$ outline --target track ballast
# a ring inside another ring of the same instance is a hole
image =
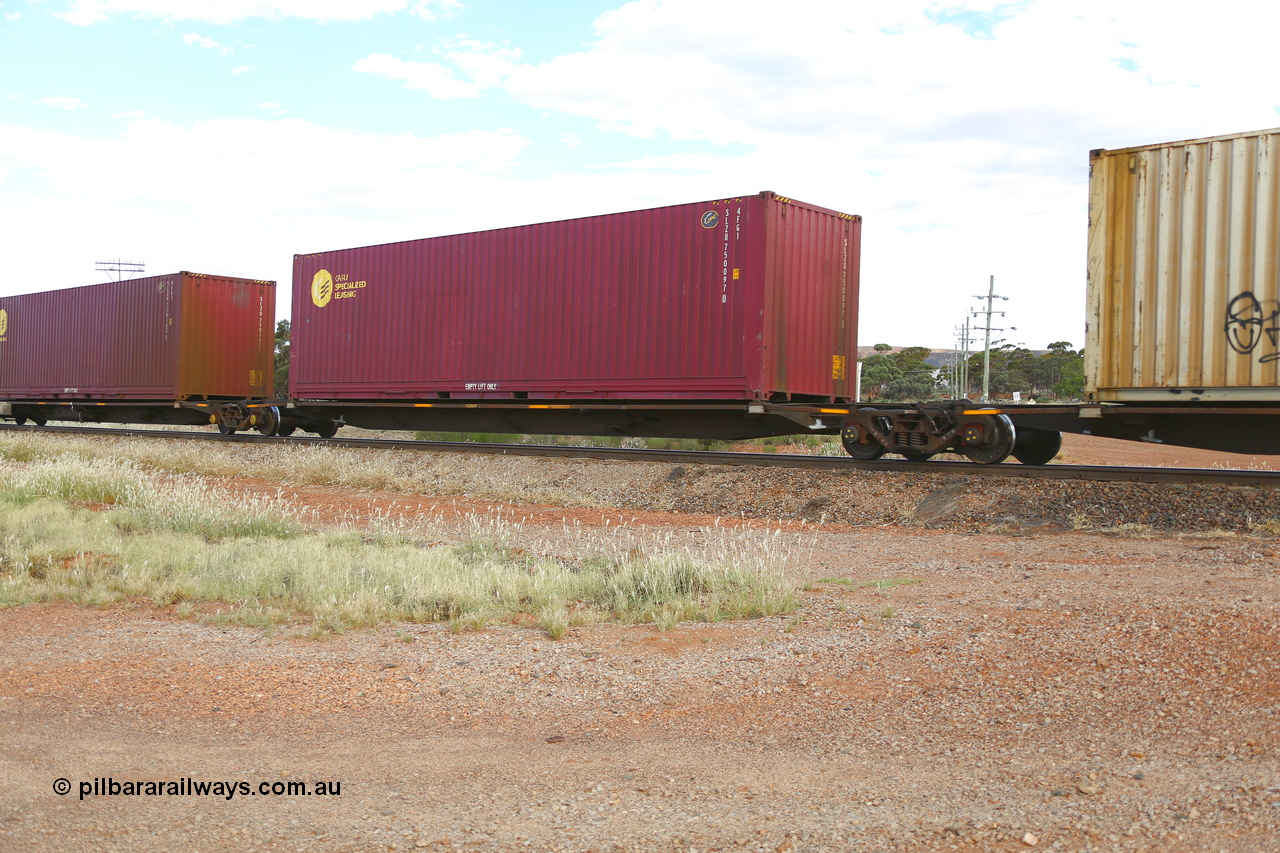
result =
[[[249,444],[308,445],[367,449],[402,450],[518,456],[579,458],[622,461],[888,472],[946,474],[989,477],[1183,484],[1204,484],[1280,488],[1280,471],[1247,471],[1235,469],[1164,468],[1146,467],[1051,465],[1036,466],[1013,463],[981,465],[965,461],[913,461],[884,459],[861,461],[840,457],[752,453],[484,443],[411,440],[263,436],[250,433],[221,434],[209,432],[76,426],[22,426],[0,423],[0,431],[13,432],[107,435],[118,437],[200,440]]]

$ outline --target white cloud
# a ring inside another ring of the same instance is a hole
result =
[[[509,75],[519,67],[517,63],[521,55],[520,50],[467,39],[461,39],[453,43],[446,42],[444,47],[437,51],[443,58],[455,64],[462,76],[470,79],[460,79],[448,68],[438,63],[404,60],[385,54],[373,54],[362,58],[352,66],[355,71],[382,75],[391,79],[404,81],[406,88],[424,91],[434,98],[441,99],[480,97],[490,87],[501,86]]]
[[[252,69],[247,65],[241,65],[231,69],[230,73],[235,76],[237,76],[248,72]]]
[[[185,44],[194,45],[202,48],[216,50],[221,56],[225,56],[233,52],[230,48],[224,46],[214,40],[195,33],[187,33],[181,38]]]
[[[329,21],[346,21],[363,20],[382,14],[409,13],[426,20],[432,20],[455,13],[461,8],[460,0],[67,0],[65,9],[54,14],[71,24],[86,26],[103,21],[114,15],[132,15],[170,20],[198,20],[216,24],[225,24],[252,18],[298,18]]]
[[[552,147],[577,150],[566,172],[530,178],[517,170],[525,139],[515,132],[431,138],[349,134],[295,120],[207,124],[185,129],[146,119],[117,139],[40,138],[52,154],[19,158],[59,189],[50,206],[76,210],[86,239],[98,239],[97,223],[110,219],[119,242],[149,233],[153,245],[217,259],[239,239],[225,231],[225,221],[244,221],[245,275],[280,277],[278,254],[771,190],[864,216],[863,338],[941,345],[994,272],[1020,339],[1035,346],[1060,338],[1082,344],[1087,150],[1278,125],[1270,43],[1280,9],[1220,0],[1209,17],[1157,13],[1139,0],[908,1],[880,4],[811,0],[783,7],[769,0],[637,0],[598,17],[594,41],[581,49],[546,61],[527,61],[516,48],[460,38],[420,52],[372,53],[352,66],[441,100],[499,95],[545,117]],[[83,25],[117,14],[223,24],[253,18],[366,19],[378,15],[434,15],[458,10],[458,3],[402,0],[44,0]],[[207,211],[189,203],[188,184],[218,201]],[[632,137],[624,157],[598,154],[620,135]],[[11,142],[0,134],[0,169],[19,168],[3,160]],[[227,213],[260,205],[245,221]],[[650,157],[635,140],[656,140]],[[0,211],[21,233],[25,222]],[[124,186],[123,208],[109,207]]]
[[[714,172],[720,170],[725,158],[710,154],[683,153],[670,155],[646,157],[640,159],[610,164],[610,168],[617,168],[671,172]]]
[[[56,96],[52,96],[39,99],[39,103],[67,110],[85,108],[88,106],[79,99],[74,97]]]
[[[5,20],[15,21],[21,19],[22,16],[20,12],[8,12],[4,13]]]
[[[10,203],[0,207],[0,229],[13,244],[28,247],[8,280],[27,284],[0,285],[4,292],[17,292],[37,279],[55,286],[93,282],[93,256],[137,255],[154,272],[191,269],[276,279],[287,285],[294,252],[405,239],[481,227],[492,222],[491,199],[508,197],[507,175],[528,142],[512,130],[474,131],[430,137],[360,134],[292,119],[216,120],[186,127],[156,119],[134,120],[112,137],[86,136],[14,126],[0,126],[0,172],[38,176],[41,192],[7,191]],[[54,233],[41,218],[57,211],[58,230]]]
[[[407,89],[426,91],[432,98],[442,99],[479,97],[487,87],[481,83],[458,80],[449,69],[437,63],[400,60],[387,54],[373,54],[362,58],[353,65],[353,71],[377,74],[396,80],[403,80]]]
[[[430,175],[465,168],[468,174],[499,174],[506,170],[528,141],[511,130],[474,131],[428,138],[405,135],[369,135],[323,127],[297,119],[216,120],[184,127],[157,119],[135,120],[116,138],[86,137],[8,126],[0,136],[0,156],[25,167],[40,168],[53,188],[70,198],[112,198],[159,201],[172,199],[172,186],[184,185],[183,198],[225,197],[228,187],[238,187],[236,205],[249,198],[266,210],[287,210],[305,198],[319,214],[328,206],[320,200],[338,198],[344,203],[374,210],[386,199],[407,191],[411,197],[432,195]],[[398,201],[387,209],[403,208]]]
[[[904,289],[928,304],[955,303],[957,321],[968,304],[968,293],[994,272],[1021,302],[1029,342],[1067,338],[1080,345],[1081,331],[1046,330],[1053,324],[1083,325],[1083,247],[1088,150],[1274,126],[1280,90],[1274,83],[1269,40],[1280,22],[1280,8],[1222,0],[1211,17],[1158,14],[1142,0],[1029,0],[1017,3],[916,0],[873,5],[837,0],[809,0],[782,8],[775,0],[739,0],[728,14],[722,0],[635,0],[597,18],[595,42],[579,51],[534,64],[471,42],[440,51],[436,63],[407,63],[384,54],[367,68],[438,97],[474,97],[496,89],[536,110],[588,119],[604,134],[715,146],[715,153],[656,157],[600,165],[674,188],[669,200],[769,189],[867,216],[864,249],[864,321],[873,337],[878,323],[894,329],[890,340],[944,343],[950,336],[950,319],[920,332],[920,313],[900,310]]]
[[[285,115],[286,111],[279,102],[270,101],[257,104],[259,109],[271,112],[276,115]]]
[[[464,38],[451,43],[447,41],[442,52],[445,58],[455,62],[463,73],[469,76],[478,84],[484,86],[499,86],[518,66],[518,61],[522,55],[520,50],[504,45],[497,45]]]

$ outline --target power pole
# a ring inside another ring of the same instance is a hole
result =
[[[118,259],[112,260],[100,260],[95,262],[97,271],[110,273],[115,273],[116,277],[114,280],[123,280],[125,276],[136,277],[142,274],[145,269],[145,263],[125,261]]]
[[[955,355],[952,366],[952,391],[954,399],[968,399],[968,370],[969,344],[971,337],[968,317],[966,317],[963,325],[955,328],[956,342]]]
[[[981,400],[982,404],[989,402],[990,357],[991,342],[991,335],[993,331],[1002,332],[1007,329],[991,327],[991,320],[994,313],[1004,317],[1006,312],[993,310],[993,300],[998,299],[1007,301],[1009,297],[994,295],[994,277],[993,274],[990,278],[988,293],[984,296],[977,294],[974,298],[986,300],[986,311],[976,311],[972,312],[975,317],[985,313],[985,326],[976,328],[982,328],[985,334],[984,351],[983,391]],[[1016,327],[1009,327],[1009,330],[1016,330]]]

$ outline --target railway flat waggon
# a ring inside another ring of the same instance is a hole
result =
[[[0,297],[0,416],[42,424],[49,419],[96,422],[184,424],[217,423],[226,430],[270,424],[275,409],[267,403],[273,392],[275,282],[183,272],[41,292]]]
[[[832,415],[844,414],[856,395],[856,344],[861,218],[766,193],[391,244],[295,255],[290,380],[291,409],[311,419],[373,428],[733,438],[836,429]]]
[[[1280,454],[1280,128],[1090,153],[1085,405],[993,407],[963,402],[858,410],[844,432],[847,448],[864,458],[887,451],[923,459],[944,449],[958,449],[984,461],[998,461],[1000,446],[1026,462],[1047,462],[1055,456],[1062,431],[1246,453]],[[977,446],[983,435],[980,420],[1006,420],[993,426],[998,439],[994,453]]]

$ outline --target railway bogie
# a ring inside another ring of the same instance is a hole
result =
[[[841,441],[847,452],[856,459],[869,460],[887,453],[899,454],[910,461],[923,461],[943,452],[959,453],[980,464],[997,464],[1016,452],[1018,431],[1010,418],[994,409],[976,407],[968,401],[950,401],[944,404],[903,407],[859,407],[852,409],[841,425]]]

